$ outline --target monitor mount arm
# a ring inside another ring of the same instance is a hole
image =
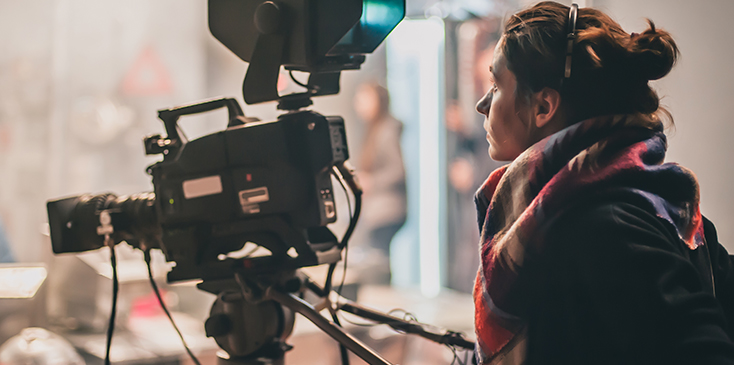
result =
[[[256,8],[254,16],[254,23],[257,30],[257,37],[251,60],[247,70],[243,85],[243,91],[244,99],[247,104],[252,104],[283,99],[279,95],[277,88],[277,83],[286,45],[286,31],[284,27],[284,16],[280,6],[270,0],[262,3]],[[306,92],[297,94],[299,99],[309,99],[313,96],[334,95],[339,93],[340,70],[323,70],[310,73]],[[278,109],[292,110],[290,103]],[[361,61],[365,60],[363,55]]]

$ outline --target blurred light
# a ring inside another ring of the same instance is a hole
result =
[[[419,269],[421,293],[428,297],[434,297],[440,293],[443,267],[441,259],[441,250],[442,234],[441,205],[444,200],[443,176],[441,162],[445,144],[442,137],[443,93],[443,63],[444,25],[441,19],[434,17],[426,20],[404,20],[388,38],[390,57],[401,58],[415,63],[417,80],[405,80],[411,82],[417,82],[412,91],[417,94],[417,115],[419,139],[418,148],[419,164],[419,199],[420,211],[418,219],[419,237]],[[392,95],[397,100],[399,95]]]
[[[43,267],[37,267],[8,266],[0,268],[0,298],[33,298],[47,276],[47,270]]]

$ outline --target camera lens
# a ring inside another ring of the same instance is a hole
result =
[[[87,194],[48,202],[49,223],[53,250],[56,254],[62,253],[81,252],[97,249],[103,246],[105,237],[99,234],[96,228],[100,226],[100,212],[107,211],[112,219],[113,232],[111,236],[115,243],[125,240],[134,246],[138,246],[141,241],[146,243],[148,248],[158,247],[160,231],[154,206],[156,196],[152,193],[145,193],[119,197],[113,194],[108,193],[96,195]]]

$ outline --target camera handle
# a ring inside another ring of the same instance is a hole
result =
[[[158,116],[163,122],[169,139],[178,139],[177,121],[181,116],[202,113],[225,107],[228,109],[229,118],[228,127],[245,124],[239,117],[245,117],[242,110],[235,98],[221,98],[167,109],[162,109],[158,111]]]
[[[213,100],[166,109],[158,110],[158,116],[164,124],[167,135],[164,139],[159,135],[148,136],[145,140],[146,155],[161,154],[168,155],[170,149],[176,149],[181,147],[184,142],[181,141],[178,131],[178,120],[181,116],[201,113],[210,111],[221,108],[226,107],[229,115],[227,127],[231,127],[245,124],[246,119],[243,112],[236,99],[230,98],[219,98]]]

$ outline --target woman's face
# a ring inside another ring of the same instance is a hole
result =
[[[487,132],[487,139],[489,143],[489,156],[496,161],[512,161],[532,144],[530,127],[532,123],[528,120],[522,120],[520,115],[531,115],[525,110],[518,110],[516,100],[516,92],[517,82],[515,76],[507,67],[507,62],[499,47],[503,42],[499,42],[494,53],[494,58],[490,69],[493,80],[491,88],[476,105],[476,110],[485,116],[484,128]]]

